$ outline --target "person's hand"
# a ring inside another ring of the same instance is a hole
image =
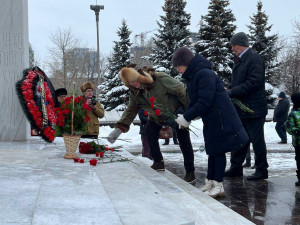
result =
[[[179,129],[181,129],[181,127],[190,127],[188,126],[192,123],[187,121],[186,120],[183,115],[179,114],[178,115],[177,119],[175,119],[175,120],[179,126]]]
[[[110,135],[109,133],[107,140],[111,143],[114,143],[118,137],[119,137],[122,132],[121,129],[117,128],[115,128],[111,133],[110,131]]]
[[[86,103],[90,108],[94,110],[95,108],[96,110],[96,106],[92,104],[92,100],[90,99],[91,98],[87,99]]]

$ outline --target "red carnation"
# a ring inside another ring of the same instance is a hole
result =
[[[148,116],[148,113],[145,109],[144,114],[146,116]]]
[[[104,152],[100,152],[100,156],[99,154],[100,158],[102,158],[104,157]]]
[[[154,103],[151,103],[151,108],[154,108]]]
[[[90,117],[86,116],[85,119],[85,121],[86,123],[90,121]]]
[[[149,98],[150,103],[154,103],[155,99],[155,97],[153,96]]]
[[[155,111],[155,115],[160,116],[161,114],[161,113],[160,109],[156,109]]]
[[[74,162],[77,163],[79,162],[79,158],[73,158]]]
[[[84,159],[83,158],[79,160],[79,163],[84,163]]]
[[[90,162],[90,165],[95,166],[96,166],[98,160],[96,159],[92,159],[88,162]]]

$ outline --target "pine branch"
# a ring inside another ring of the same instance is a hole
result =
[[[252,114],[255,112],[252,110],[241,102],[241,101],[235,98],[231,98],[232,103],[237,105],[242,111]]]

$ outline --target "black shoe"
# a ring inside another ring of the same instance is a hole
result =
[[[187,172],[185,177],[184,178],[185,181],[191,184],[195,184],[196,182],[196,180],[194,172]]]
[[[153,169],[157,171],[165,171],[164,161],[160,161],[158,162],[154,162],[152,166],[150,167]]]
[[[247,177],[247,180],[259,180],[268,179],[268,172],[263,172],[257,171],[251,175]]]
[[[298,182],[295,182],[295,186],[300,186],[300,180],[296,181]]]
[[[177,145],[179,144],[178,141],[175,141],[174,144]]]
[[[283,140],[279,142],[276,143],[281,144],[287,144],[287,140],[283,141]]]
[[[169,145],[169,142],[166,142],[161,145]]]
[[[247,168],[252,166],[251,165],[250,161],[246,161],[243,165],[243,168]]]
[[[230,167],[230,169],[224,172],[224,177],[236,177],[243,176],[243,172],[242,170],[232,169]]]
[[[256,169],[256,165],[254,164],[255,165],[251,166],[251,169]]]

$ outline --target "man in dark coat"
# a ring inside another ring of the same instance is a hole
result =
[[[205,185],[200,189],[212,197],[224,196],[225,193],[222,182],[226,165],[226,158],[225,153],[231,151],[238,151],[249,143],[249,138],[238,116],[236,111],[225,90],[222,82],[218,77],[211,69],[210,63],[199,54],[194,55],[188,48],[183,47],[178,49],[174,54],[172,60],[173,65],[187,82],[187,91],[190,98],[190,103],[183,115],[181,115],[175,120],[181,127],[188,127],[191,120],[201,117],[204,125],[203,132],[206,152],[209,156],[208,161],[208,166],[207,179],[205,179]]]
[[[263,59],[257,53],[250,49],[248,39],[246,33],[241,32],[234,35],[231,39],[232,50],[235,54],[237,58],[233,67],[232,79],[228,89],[228,93],[231,98],[236,98],[249,108],[255,112],[249,113],[236,106],[236,109],[247,132],[255,154],[255,161],[256,169],[255,173],[247,177],[250,180],[268,179],[268,174],[267,151],[264,136],[264,128],[265,118],[267,114],[267,106],[265,90],[265,69]],[[242,164],[246,157],[247,150],[250,146],[241,151],[231,154],[231,168],[225,172],[225,176],[231,177],[243,175],[243,169]]]
[[[279,142],[277,143],[282,144],[287,144],[287,135],[286,131],[285,122],[287,121],[290,104],[289,100],[286,98],[286,94],[284,92],[280,92],[278,99],[279,101],[274,111],[273,121],[277,123],[276,124],[275,128],[278,135],[281,139],[282,140]]]

